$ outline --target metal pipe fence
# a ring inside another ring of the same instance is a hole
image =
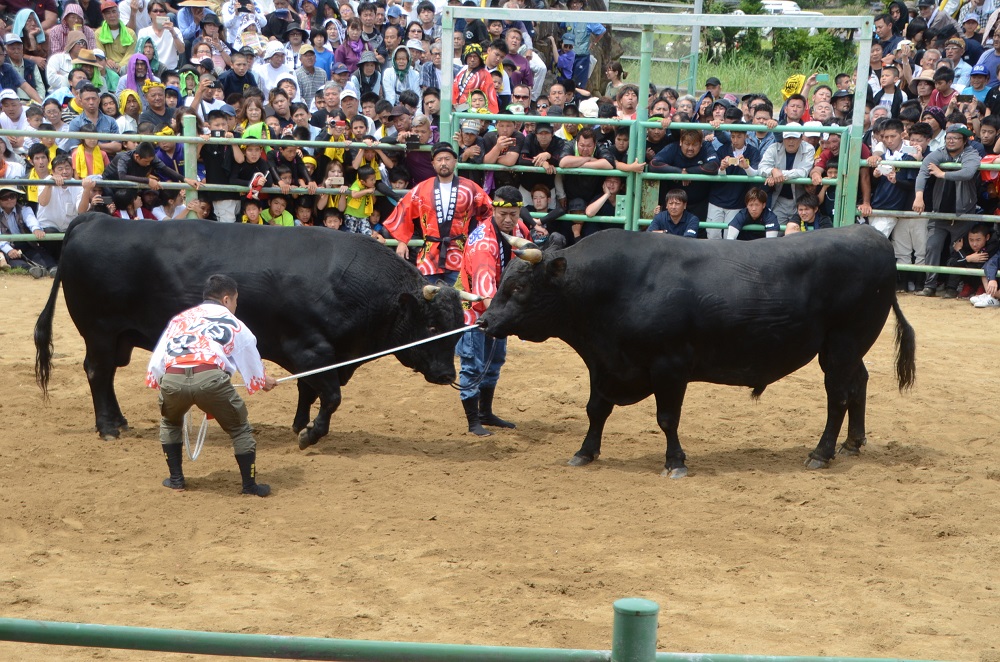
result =
[[[373,641],[209,632],[0,618],[0,641],[53,645],[211,655],[236,655],[255,658],[372,662],[461,662],[472,660],[485,662],[890,662],[880,658],[819,657],[809,656],[771,656],[656,652],[659,606],[654,602],[639,598],[625,598],[614,602],[611,650],[588,650]]]

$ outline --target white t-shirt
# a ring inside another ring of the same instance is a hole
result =
[[[148,13],[148,4],[147,0],[139,0],[140,5],[135,20],[135,30],[137,31],[152,25],[152,21]],[[127,25],[131,16],[131,5],[130,0],[124,0],[118,4],[121,25]]]
[[[153,26],[145,27],[138,31],[136,39],[137,43],[145,37],[149,37],[153,44],[157,58],[165,70],[176,69],[179,57],[175,47],[171,31],[165,30],[158,36],[156,35]],[[175,27],[173,32],[181,43],[184,43],[183,37],[179,30]]]
[[[83,188],[78,186],[74,187],[66,187],[50,186],[51,191],[49,205],[39,205],[36,217],[42,229],[52,227],[64,232],[72,221],[78,214],[78,207],[82,194]]]

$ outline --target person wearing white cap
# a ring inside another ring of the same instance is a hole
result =
[[[784,224],[796,214],[795,200],[805,191],[801,185],[791,185],[783,183],[788,179],[808,177],[814,163],[815,151],[813,146],[802,140],[802,133],[794,129],[782,133],[782,142],[770,145],[762,156],[758,172],[766,178],[765,184],[772,190],[772,209],[781,224]],[[802,126],[793,122],[786,125],[790,127]]]
[[[268,41],[263,56],[263,63],[254,64],[253,71],[260,82],[260,87],[266,99],[271,89],[275,87],[280,79],[288,75],[294,75],[292,70],[286,63],[286,56],[284,45],[279,41]]]

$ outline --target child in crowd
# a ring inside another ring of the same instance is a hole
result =
[[[28,161],[31,166],[27,174],[27,179],[38,180],[47,179],[50,174],[50,170],[49,166],[50,162],[49,151],[44,145],[39,142],[31,146],[28,150]],[[37,215],[38,209],[38,186],[26,186],[26,194],[27,204]]]
[[[95,138],[85,138],[72,152],[72,158],[75,178],[81,180],[91,175],[102,175],[110,162],[107,153],[99,147],[99,140]],[[79,129],[82,133],[96,133],[96,129],[93,124],[87,123]]]
[[[323,226],[330,229],[339,231],[344,229],[343,226],[343,212],[335,208],[326,208],[323,212]]]
[[[646,230],[651,233],[664,233],[682,237],[697,238],[699,227],[699,219],[693,214],[687,211],[687,193],[681,189],[672,189],[666,194],[665,205],[666,209],[662,211],[658,205],[654,211],[654,218]]]
[[[832,217],[834,215],[835,203],[836,189],[835,185],[823,184],[819,190],[818,195],[821,213],[826,216]],[[831,159],[827,164],[823,174],[824,179],[837,179],[839,166],[837,159]]]
[[[268,201],[268,207],[261,212],[261,217],[265,224],[278,226],[291,227],[295,225],[294,217],[287,211],[288,199],[283,195],[272,195]]]
[[[310,201],[306,200],[301,200],[296,204],[294,213],[295,223],[298,226],[313,226],[313,207]]]
[[[262,225],[264,224],[261,214],[262,210],[260,201],[253,199],[248,199],[243,202],[243,208],[240,220],[242,223]]]
[[[978,269],[983,267],[997,252],[1000,247],[1000,242],[993,238],[991,226],[984,223],[976,223],[965,237],[954,242],[947,266]],[[984,305],[979,307],[989,307],[994,305],[984,301],[984,295],[987,280],[986,276],[965,276],[951,274],[946,277],[946,283],[942,298],[952,299],[957,297],[966,298],[973,294],[977,295],[973,304],[983,300]]]
[[[781,229],[777,217],[771,209],[767,207],[767,193],[763,188],[754,187],[747,192],[744,199],[745,208],[739,211],[726,229],[725,239],[729,240],[744,239],[750,239],[759,237],[759,232],[743,231],[744,226],[751,224],[757,224],[765,226],[765,238],[775,238],[779,236]]]
[[[345,200],[344,217],[344,226],[347,231],[374,237],[374,238],[384,244],[385,239],[379,235],[373,235],[370,218],[374,210],[375,172],[371,166],[363,165],[357,170],[357,179],[350,187],[349,199]]]

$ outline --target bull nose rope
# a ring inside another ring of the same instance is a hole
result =
[[[362,362],[390,354],[474,329],[479,329],[479,325],[469,325],[400,346],[331,365],[287,376],[276,380],[277,384]],[[183,425],[183,438],[186,452],[189,459],[193,461],[197,459],[202,449],[207,434],[208,424],[207,426],[208,417],[206,413],[199,429],[193,452],[190,445],[190,411],[185,414]],[[244,385],[234,383],[234,387]]]

